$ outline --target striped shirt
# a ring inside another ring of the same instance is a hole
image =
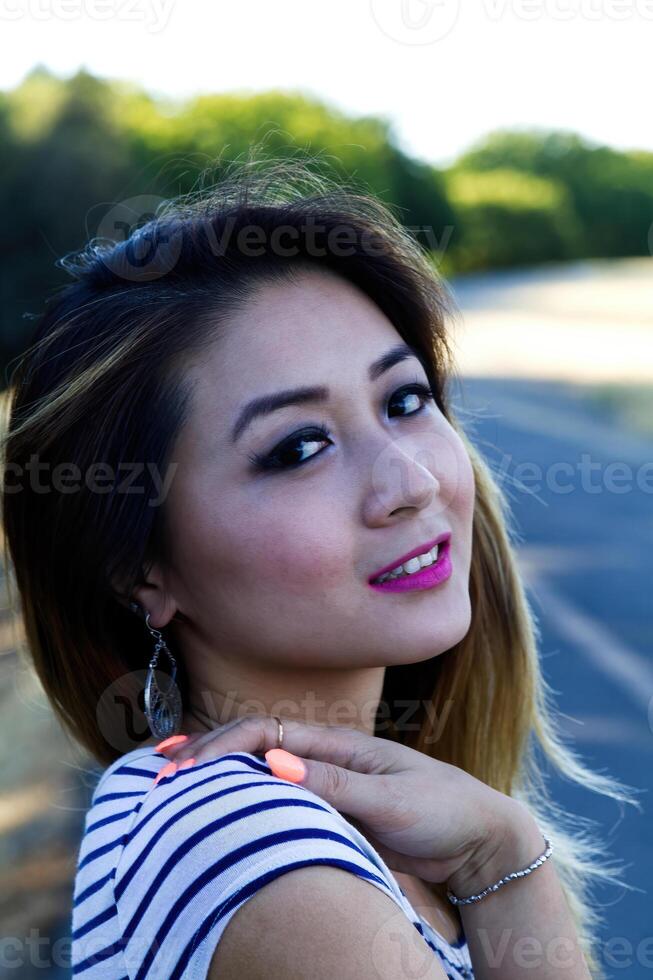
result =
[[[77,860],[72,913],[72,975],[83,980],[173,980],[180,978],[205,980],[215,948],[234,912],[266,883],[295,868],[316,864],[342,867],[379,888],[397,904],[438,957],[450,980],[474,980],[466,938],[452,945],[414,910],[389,868],[368,841],[338,810],[306,788],[273,775],[264,757],[245,752],[230,753],[166,776],[154,786],[154,778],[167,760],[150,745],[124,754],[101,774],[87,812]]]

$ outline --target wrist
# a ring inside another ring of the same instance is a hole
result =
[[[504,795],[502,803],[482,840],[463,866],[447,881],[447,887],[456,897],[463,898],[479,893],[508,874],[528,866],[541,854],[545,847],[544,838],[530,812],[518,801]]]

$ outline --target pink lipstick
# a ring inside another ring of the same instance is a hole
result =
[[[402,592],[416,590],[422,590],[432,588],[447,580],[452,575],[452,565],[450,555],[450,532],[445,532],[435,539],[416,548],[375,572],[368,580],[369,585],[377,591],[394,592]],[[437,545],[439,545],[438,556],[434,563],[415,572],[382,582],[374,581],[384,574],[416,557],[433,549]]]

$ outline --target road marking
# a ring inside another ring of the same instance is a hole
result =
[[[638,708],[648,712],[653,692],[653,668],[648,659],[622,642],[603,622],[599,622],[578,609],[542,578],[532,573],[526,575],[529,587],[540,605],[555,622],[556,629],[603,674],[619,686]]]

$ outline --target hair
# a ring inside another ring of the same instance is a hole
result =
[[[167,557],[166,510],[150,502],[157,495],[150,468],[165,473],[174,443],[188,416],[192,392],[184,378],[184,367],[228,327],[228,316],[245,303],[259,283],[295,281],[300,271],[327,268],[365,292],[420,355],[439,408],[464,443],[474,471],[475,499],[470,577],[471,625],[460,643],[422,663],[386,667],[381,706],[387,705],[385,735],[461,769],[526,805],[554,847],[553,859],[592,975],[604,979],[594,946],[601,919],[590,898],[591,883],[624,884],[605,857],[602,843],[549,799],[542,763],[583,787],[639,807],[618,780],[591,771],[564,742],[538,658],[539,630],[520,576],[514,548],[517,536],[505,493],[462,427],[451,405],[450,386],[456,374],[447,325],[458,314],[452,295],[433,262],[389,206],[368,190],[331,177],[305,159],[260,159],[251,154],[206,189],[162,202],[154,215],[122,241],[94,239],[56,262],[75,279],[48,298],[30,343],[12,372],[4,408],[2,515],[7,582],[14,575],[27,653],[62,727],[101,764],[109,764],[150,735],[133,683],[141,693],[152,640],[127,601],[152,564]],[[86,474],[99,464],[113,474],[132,463],[143,476],[142,492],[123,492],[115,481],[94,489],[83,482],[75,492],[44,492],[23,484],[17,492],[8,477],[27,472],[34,457],[59,473]],[[166,640],[177,661],[182,700],[188,691],[183,658],[172,633]],[[402,698],[419,705],[415,725],[401,726]],[[456,718],[434,737],[431,717],[441,718],[454,705]],[[445,885],[432,883],[433,892],[444,898]],[[292,238],[293,249],[281,242],[281,230]]]

